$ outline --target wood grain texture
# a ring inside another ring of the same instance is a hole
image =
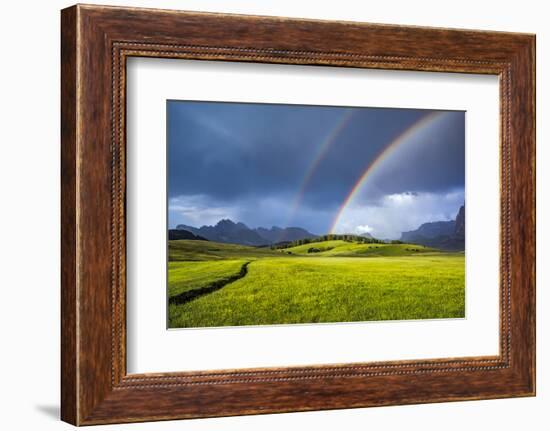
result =
[[[61,416],[63,420],[72,423],[77,422],[78,413],[77,376],[78,372],[77,355],[77,341],[76,254],[76,215],[77,211],[76,200],[76,67],[77,60],[76,39],[77,30],[76,23],[76,9],[72,8],[62,14],[61,31],[61,205],[61,253],[62,257],[61,276],[62,289],[61,294],[61,365]]]
[[[320,21],[93,6],[75,6],[62,12],[62,419],[76,425],[373,406],[534,395],[535,388],[535,210],[534,75],[535,39],[533,35]],[[125,250],[126,58],[132,56],[350,67],[494,74],[500,76],[501,132],[501,303],[500,354],[495,357],[442,358],[430,360],[258,369],[126,375],[125,324],[126,267]]]

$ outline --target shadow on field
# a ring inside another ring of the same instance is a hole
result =
[[[195,289],[184,292],[180,294],[169,299],[169,304],[178,305],[185,304],[205,295],[211,293],[220,289],[231,283],[232,283],[244,277],[248,272],[248,266],[251,262],[244,263],[239,272],[239,273],[230,277],[218,280],[208,286],[199,289]]]

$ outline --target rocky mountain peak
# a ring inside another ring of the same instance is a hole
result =
[[[464,205],[460,207],[460,208],[455,220],[455,226],[454,235],[458,238],[464,239],[465,237],[465,207]]]

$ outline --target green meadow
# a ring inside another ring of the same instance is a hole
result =
[[[169,309],[169,328],[178,328],[307,323],[452,318],[465,317],[465,261],[463,252],[456,253],[444,252],[413,244],[360,243],[352,241],[335,240],[311,243],[280,249],[260,248],[193,240],[169,241],[168,283]]]

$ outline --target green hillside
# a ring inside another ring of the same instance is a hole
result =
[[[169,261],[198,261],[228,259],[253,259],[272,256],[280,257],[281,253],[269,248],[263,248],[253,247],[235,244],[220,243],[209,241],[185,240],[173,240],[169,242]]]
[[[341,240],[323,241],[276,250],[207,241],[177,240],[169,242],[168,288],[169,292],[169,326],[173,328],[357,321],[444,318],[464,317],[464,253],[451,253],[411,244],[360,243]]]
[[[415,255],[421,253],[431,253],[438,252],[437,250],[422,246],[413,244],[382,244],[378,243],[368,244],[351,242],[340,240],[327,241],[312,243],[284,249],[285,251],[300,255],[333,256],[366,257],[383,256],[404,256]]]
[[[169,327],[241,326],[245,325],[391,320],[464,317],[464,256],[450,254],[437,256],[426,255],[414,257],[384,257],[368,259],[344,257],[308,257],[260,259],[249,264],[247,275],[221,289],[185,304],[169,306]]]

